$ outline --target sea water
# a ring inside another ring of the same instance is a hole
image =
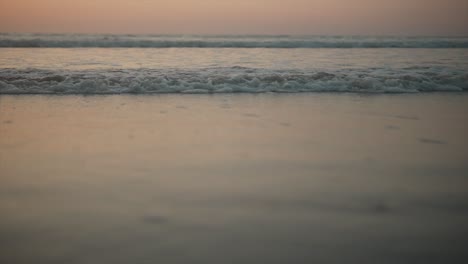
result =
[[[0,34],[0,51],[0,263],[149,263],[181,264],[186,263],[399,263],[465,263],[468,258],[468,143],[467,38],[240,36],[165,36]]]
[[[107,94],[130,93],[202,93],[329,92],[389,93],[413,93],[433,91],[468,91],[468,38],[428,37],[355,37],[333,36],[185,36],[163,35],[95,35],[51,34],[0,34],[0,93],[7,94]]]

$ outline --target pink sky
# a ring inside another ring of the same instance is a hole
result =
[[[108,33],[119,33],[220,34],[337,34],[420,35],[468,35],[468,0],[236,0],[78,0],[0,0],[0,32],[39,32]]]

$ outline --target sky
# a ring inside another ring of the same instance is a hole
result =
[[[447,36],[468,35],[468,0],[236,0],[64,0],[0,0],[0,32],[69,33],[106,33],[129,34],[276,34],[363,35],[442,35]]]

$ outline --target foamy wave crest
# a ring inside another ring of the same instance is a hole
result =
[[[0,47],[59,47],[63,48],[84,47],[91,47],[110,48],[114,47],[135,48],[169,48],[173,47],[186,48],[468,48],[468,37],[378,37],[348,36],[218,36],[152,35],[100,35],[54,34],[6,34],[0,34]]]
[[[332,72],[304,72],[293,70],[278,71],[237,67],[191,70],[179,70],[175,69],[161,70],[148,69],[128,70],[120,70],[64,71],[50,71],[34,69],[19,70],[15,69],[0,69],[0,94],[78,94],[165,93],[254,93],[276,92],[278,93],[319,92],[392,93],[411,93],[435,91],[454,91],[459,92],[468,90],[468,72],[447,72],[428,69],[421,69],[416,72],[379,70],[351,70]]]

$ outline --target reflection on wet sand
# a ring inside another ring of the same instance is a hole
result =
[[[468,257],[466,250],[468,227],[468,144],[467,95],[384,96],[332,95],[323,94],[266,95],[164,96],[1,96],[0,104],[0,263],[350,263],[460,263]]]

